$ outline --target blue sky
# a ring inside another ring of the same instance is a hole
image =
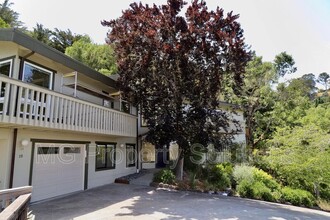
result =
[[[240,14],[239,21],[245,31],[246,42],[256,51],[258,56],[263,56],[265,61],[272,61],[277,53],[285,51],[294,57],[298,71],[294,76],[300,76],[304,74],[311,73],[317,75],[322,72],[326,72],[330,73],[330,0],[215,0],[206,0],[209,9],[214,9],[218,6],[222,7],[226,11],[234,11],[235,14]],[[108,28],[100,26],[100,21],[104,19],[107,20],[116,18],[120,16],[123,9],[127,9],[132,1],[128,0],[112,1],[108,0],[82,1],[58,0],[54,1],[36,0],[12,0],[13,4],[13,9],[20,13],[20,18],[30,30],[38,22],[49,28],[71,29],[75,33],[90,35],[93,40],[98,43],[103,43]],[[166,0],[144,0],[141,2],[152,4],[152,3],[161,4],[166,3]]]

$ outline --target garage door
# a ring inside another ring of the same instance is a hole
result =
[[[85,145],[79,144],[66,144],[44,143],[36,143],[35,146],[32,177],[32,181],[33,191],[31,201],[33,202],[58,196],[82,190],[84,189],[84,169],[85,149]]]

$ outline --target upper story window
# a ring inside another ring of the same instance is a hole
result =
[[[24,66],[22,80],[25,82],[34,84],[45,88],[52,89],[52,86],[53,72],[44,68],[38,66],[34,64],[28,62],[24,62]]]
[[[129,102],[122,100],[121,103],[121,111],[129,114],[131,113],[131,106]]]
[[[11,77],[12,61],[12,59],[8,60],[6,60],[0,61],[0,76],[1,74],[3,75],[7,75],[5,76]],[[4,97],[5,93],[5,89],[6,85],[7,84],[3,83],[1,84],[0,85],[1,88],[0,93],[0,98],[3,97]],[[3,103],[0,103],[0,111],[2,111],[3,105]]]
[[[5,61],[0,61],[0,74],[1,74],[5,75],[9,77],[11,76],[12,60],[3,60]]]

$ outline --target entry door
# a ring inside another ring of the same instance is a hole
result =
[[[31,201],[33,202],[83,190],[84,188],[84,172],[85,150],[85,145],[79,144],[36,143],[35,146],[32,177],[32,183],[33,189]]]

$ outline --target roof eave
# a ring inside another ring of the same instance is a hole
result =
[[[22,46],[54,61],[70,68],[88,77],[101,82],[113,88],[118,89],[117,86],[116,81],[106,76],[76,60],[75,60],[59,51],[27,35],[16,29],[0,29],[0,41],[10,41]]]

